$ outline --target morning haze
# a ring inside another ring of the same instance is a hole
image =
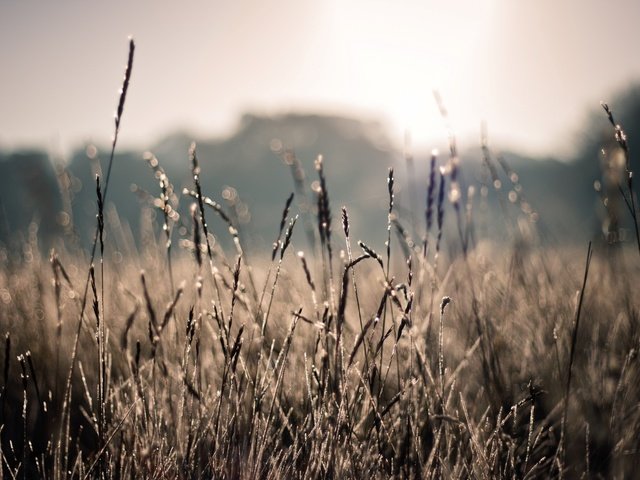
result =
[[[567,153],[566,134],[576,132],[587,110],[640,76],[640,65],[634,52],[640,36],[635,24],[640,12],[640,4],[632,0],[609,2],[583,1],[402,1],[248,1],[230,2],[190,1],[185,7],[174,2],[124,1],[95,4],[77,1],[41,2],[29,1],[4,1],[0,7],[0,65],[2,69],[0,144],[10,148],[33,146],[67,154],[85,141],[106,143],[110,135],[110,113],[117,86],[112,75],[122,64],[120,51],[128,34],[136,37],[140,54],[135,81],[140,86],[130,101],[124,145],[146,148],[163,135],[176,130],[186,130],[204,138],[233,132],[242,113],[276,114],[291,111],[328,113],[378,119],[387,122],[392,140],[401,147],[404,130],[410,130],[415,143],[429,151],[446,133],[431,94],[434,88],[441,92],[450,114],[452,125],[460,137],[476,143],[482,119],[488,122],[493,140],[531,154]]]

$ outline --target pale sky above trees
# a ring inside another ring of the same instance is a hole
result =
[[[107,2],[4,0],[0,6],[0,147],[15,148],[30,145],[64,152],[86,141],[108,143],[112,129],[112,118],[126,58],[128,34],[134,36],[137,46],[133,77],[122,130],[122,143],[145,148],[164,134],[183,129],[207,137],[232,132],[240,115],[249,111],[267,114],[294,111],[315,111],[378,118],[388,123],[390,135],[400,146],[405,129],[410,131],[417,148],[429,148],[432,141],[447,135],[431,93],[438,88],[450,113],[451,124],[460,137],[476,142],[482,120],[487,120],[492,140],[525,152],[541,154],[567,151],[567,137],[578,130],[588,110],[640,78],[640,28],[640,3],[636,0],[345,0],[241,0],[233,2],[195,0],[180,2],[148,0]]]

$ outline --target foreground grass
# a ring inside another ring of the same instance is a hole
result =
[[[355,266],[346,253],[335,264],[333,285],[326,262],[307,260],[308,276],[292,248],[284,250],[284,239],[273,262],[254,267],[213,248],[213,276],[202,244],[202,258],[177,257],[172,271],[180,284],[172,289],[162,247],[132,261],[104,263],[105,283],[90,289],[91,312],[83,316],[76,358],[72,357],[80,311],[85,263],[65,255],[42,259],[35,251],[29,262],[3,266],[0,281],[3,305],[0,322],[6,334],[2,398],[2,449],[4,473],[12,476],[152,478],[242,477],[259,478],[469,477],[628,476],[638,461],[640,386],[636,355],[638,344],[638,304],[632,288],[637,270],[625,271],[624,255],[597,250],[587,279],[581,316],[576,316],[584,266],[584,253],[519,248],[499,257],[484,244],[449,262],[414,256],[407,265],[398,250],[392,278],[386,272],[386,260],[369,250]]]

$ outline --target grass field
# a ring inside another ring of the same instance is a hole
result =
[[[482,222],[473,206],[486,196],[486,185],[475,197],[460,186],[455,147],[446,159],[433,159],[418,223],[410,225],[396,214],[394,171],[376,183],[388,196],[388,229],[372,240],[352,238],[349,231],[359,220],[331,202],[321,158],[316,163],[313,212],[299,211],[294,197],[282,191],[283,211],[273,213],[274,247],[248,255],[231,217],[201,182],[196,145],[184,157],[191,162],[193,186],[177,193],[153,155],[146,158],[159,183],[156,202],[158,224],[149,227],[138,255],[116,252],[117,224],[103,217],[112,161],[96,184],[97,221],[93,254],[61,246],[46,256],[39,247],[36,224],[20,252],[0,251],[0,331],[5,332],[0,408],[2,475],[8,478],[564,478],[634,477],[640,456],[640,372],[638,365],[639,260],[635,248],[585,240],[583,248],[544,246],[536,238],[536,213],[523,203],[520,215],[504,218],[512,237],[498,241],[480,237]],[[133,62],[133,43],[116,117],[115,149]],[[633,222],[637,219],[632,181],[619,184]],[[178,197],[192,209],[180,219],[176,209]],[[218,216],[228,230],[212,232],[208,226]],[[625,133],[613,130],[621,149],[628,155]],[[498,169],[487,149],[485,159],[488,175]],[[177,230],[178,222],[189,227],[183,236]],[[370,247],[386,241],[383,251]]]

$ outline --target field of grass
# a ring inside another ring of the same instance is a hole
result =
[[[157,225],[150,225],[139,250],[117,251],[118,225],[103,216],[112,161],[96,184],[97,221],[93,253],[61,245],[47,256],[39,250],[36,224],[19,252],[0,250],[0,331],[6,334],[0,357],[3,369],[0,396],[2,478],[631,478],[640,459],[640,371],[638,367],[639,258],[635,249],[584,240],[584,248],[543,246],[536,238],[536,213],[524,202],[518,216],[505,216],[511,237],[497,241],[482,237],[482,220],[473,208],[486,197],[486,185],[476,197],[461,187],[454,145],[447,159],[433,158],[423,196],[425,207],[414,226],[396,214],[394,170],[377,183],[388,196],[388,229],[372,240],[352,238],[349,231],[359,220],[331,202],[321,159],[316,162],[315,205],[311,212],[299,211],[295,197],[283,191],[283,211],[273,213],[274,248],[248,253],[230,215],[200,183],[196,145],[185,156],[191,163],[193,186],[177,193],[153,155],[146,158],[159,183],[156,201]],[[115,148],[133,61],[133,43],[116,117]],[[517,174],[494,160],[485,148],[488,179],[501,167],[517,188]],[[619,187],[634,223],[637,217],[631,179]],[[621,149],[628,155],[625,135],[618,127],[614,132]],[[178,196],[182,204],[191,203],[190,215],[175,212]],[[228,227],[222,231],[210,231],[214,216]],[[517,202],[504,192],[504,202]],[[175,226],[186,226],[183,236]]]

